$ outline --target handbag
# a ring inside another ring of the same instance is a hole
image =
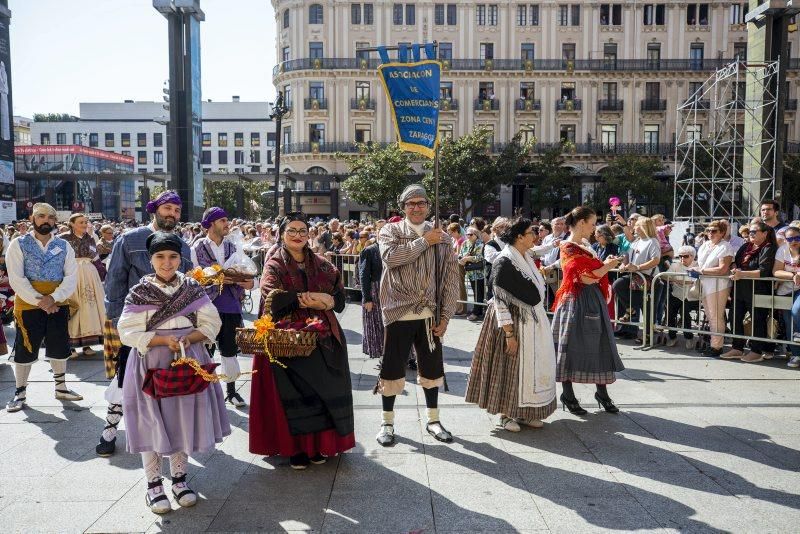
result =
[[[195,394],[204,391],[212,381],[203,376],[199,370],[187,363],[178,363],[174,362],[167,368],[150,369],[146,372],[142,388],[143,392],[157,400],[165,398]],[[203,365],[195,364],[207,374],[212,374],[219,364],[214,363]],[[183,362],[187,359],[183,345],[181,343],[181,359],[177,362]]]
[[[699,300],[702,292],[701,287],[700,280],[695,280],[689,289],[687,293],[687,298],[690,300]]]
[[[651,276],[642,273],[638,273],[635,277],[632,273],[630,276],[630,289],[636,291],[644,291],[649,289],[651,284],[652,278]]]
[[[465,272],[470,272],[479,271],[484,269],[484,261],[481,257],[480,261],[473,262],[469,262],[464,265]],[[467,256],[474,256],[475,246],[471,246]]]

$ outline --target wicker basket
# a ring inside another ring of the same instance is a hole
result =
[[[266,346],[272,356],[278,358],[308,357],[316,347],[317,333],[293,330],[273,329],[269,334]],[[237,328],[236,335],[236,341],[242,353],[248,354],[265,353],[265,344],[263,340],[256,340],[256,330],[251,328]]]

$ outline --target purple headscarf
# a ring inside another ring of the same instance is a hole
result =
[[[227,218],[228,216],[224,209],[217,207],[212,207],[207,210],[201,222],[201,226],[206,229],[210,228],[211,224],[215,221],[223,218]]]
[[[146,210],[149,213],[155,213],[158,207],[164,204],[170,203],[175,205],[182,206],[181,200],[178,194],[173,190],[168,190],[161,193],[159,196],[147,203]]]

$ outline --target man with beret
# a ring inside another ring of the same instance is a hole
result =
[[[413,183],[403,191],[398,200],[406,218],[401,221],[387,224],[379,232],[378,243],[384,267],[381,277],[380,298],[385,333],[384,340],[384,355],[376,391],[382,394],[382,423],[376,439],[383,446],[394,444],[394,405],[397,395],[404,390],[406,362],[412,345],[416,350],[418,367],[418,382],[424,389],[427,412],[426,431],[439,441],[452,442],[452,436],[440,422],[438,406],[438,390],[444,383],[444,370],[441,340],[454,313],[459,292],[458,267],[449,236],[426,219],[429,213],[430,201],[423,186]],[[437,296],[440,297],[441,308],[437,317]],[[438,274],[436,271],[438,254]]]
[[[67,360],[71,353],[67,343],[69,310],[67,300],[75,291],[77,284],[77,266],[74,250],[66,241],[52,234],[57,221],[55,208],[45,203],[37,203],[33,207],[30,219],[34,230],[15,238],[10,244],[6,253],[6,264],[9,282],[15,293],[14,313],[17,329],[14,352],[10,359],[14,364],[16,387],[14,397],[7,405],[7,412],[17,412],[25,407],[27,383],[32,364],[36,362],[42,342],[46,343],[45,359],[50,361],[55,383],[55,398],[61,400],[76,401],[84,399],[67,388],[65,378]]]
[[[139,283],[143,276],[154,273],[146,244],[147,238],[157,231],[173,232],[180,220],[182,205],[181,199],[175,191],[168,190],[163,192],[147,204],[146,209],[151,215],[151,224],[133,229],[119,236],[113,246],[105,282],[105,302],[107,318],[115,329],[127,296],[131,288]],[[122,345],[119,350],[116,359],[116,375],[112,380],[104,396],[109,403],[105,426],[96,449],[97,455],[105,457],[111,456],[115,450],[117,427],[122,417],[122,390],[125,369],[130,347]],[[192,269],[190,248],[183,242],[180,271],[185,273]]]
[[[238,349],[235,337],[236,329],[243,326],[243,320],[241,303],[244,291],[254,288],[254,279],[249,281],[233,284],[225,284],[221,291],[217,285],[208,286],[207,291],[219,313],[222,321],[222,326],[216,339],[216,345],[221,353],[223,374],[229,377],[225,400],[236,407],[246,406],[245,401],[236,390],[235,380],[241,372],[237,357]],[[236,252],[236,248],[230,241],[224,240],[230,230],[226,211],[219,207],[211,207],[204,212],[201,225],[207,232],[207,236],[197,240],[191,248],[191,258],[194,266],[204,268],[214,265],[224,266],[225,262]]]

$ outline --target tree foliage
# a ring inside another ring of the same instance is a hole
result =
[[[634,155],[623,155],[615,158],[602,173],[603,180],[596,185],[590,203],[595,209],[604,212],[609,209],[608,198],[614,196],[624,200],[631,196],[635,201],[637,205],[649,205],[659,210],[663,207],[668,211],[672,211],[674,194],[673,183],[672,179],[661,179],[655,176],[665,168],[657,158]]]
[[[77,122],[79,118],[66,113],[36,113],[33,117],[33,122]]]
[[[249,220],[263,219],[274,214],[272,195],[269,182],[223,181],[205,181],[205,189],[206,207],[217,206],[223,208],[232,217],[237,217]],[[243,189],[244,211],[238,209],[237,200],[239,196],[239,188]],[[262,194],[266,192],[271,193],[265,198]]]
[[[531,209],[536,215],[544,210],[551,210],[552,215],[558,215],[570,210],[580,202],[580,184],[573,176],[572,168],[564,167],[563,147],[556,147],[542,153],[538,159],[529,163],[525,168],[526,173],[525,184],[530,189]]]
[[[415,179],[411,163],[415,160],[411,154],[400,149],[398,144],[393,143],[383,146],[376,144],[359,144],[359,154],[348,155],[337,153],[337,157],[345,160],[348,166],[350,174],[342,183],[342,187],[349,197],[358,203],[367,205],[378,204],[381,214],[385,214],[387,205],[393,206],[403,189]]]
[[[492,157],[490,143],[491,131],[483,127],[476,127],[472,132],[457,139],[446,140],[441,144],[439,162],[439,189],[440,201],[442,205],[457,207],[460,213],[468,217],[476,206],[492,202],[497,199],[497,189],[499,185],[512,182],[527,157],[531,146],[522,143],[520,134],[516,135],[504,148],[497,158]],[[423,182],[431,192],[434,188],[433,161],[428,161],[424,167],[430,171]],[[466,203],[468,199],[472,201],[468,207]]]

